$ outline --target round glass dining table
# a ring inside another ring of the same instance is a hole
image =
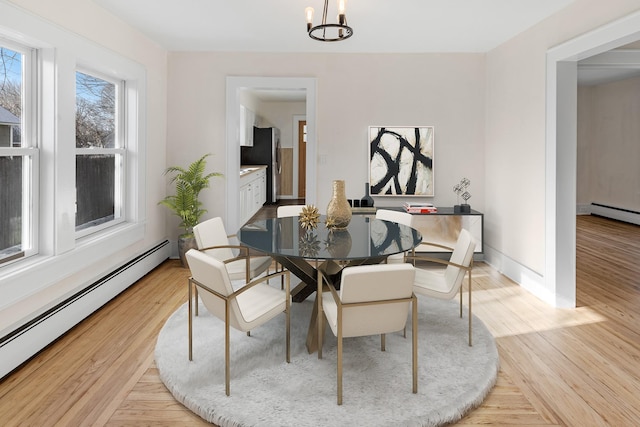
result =
[[[390,255],[409,251],[421,243],[422,237],[419,231],[408,226],[392,222],[377,219],[364,215],[353,215],[346,229],[332,229],[326,227],[326,216],[321,216],[316,228],[306,229],[300,225],[299,217],[270,218],[258,220],[244,225],[238,232],[237,236],[241,244],[257,251],[268,254],[303,282],[290,292],[295,303],[303,301],[314,292],[321,293],[322,276],[333,283],[339,283],[342,268],[356,265],[381,263]],[[314,345],[312,339],[308,339],[307,346],[311,352]]]

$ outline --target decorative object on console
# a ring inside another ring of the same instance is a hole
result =
[[[434,126],[424,127],[369,127],[369,163],[370,189],[372,195],[434,197],[434,177],[433,170],[434,148]]]
[[[404,210],[409,213],[415,214],[419,214],[436,213],[438,209],[431,203],[425,203],[405,202],[403,205]]]
[[[469,213],[471,209],[469,204],[466,202],[471,198],[471,194],[466,190],[470,185],[470,180],[464,177],[460,182],[460,183],[455,185],[453,189],[454,193],[458,196],[458,203],[461,197],[465,202],[461,204],[454,205],[454,213]]]
[[[308,230],[316,228],[319,221],[320,214],[317,208],[313,205],[307,205],[302,208],[299,217],[299,221],[302,227]]]
[[[345,190],[345,182],[342,180],[333,180],[333,194],[327,208],[326,218],[327,216],[326,224],[328,228],[342,229],[346,228],[350,221],[352,214],[351,207],[347,200]]]
[[[328,0],[324,0],[324,4],[322,20],[320,25],[313,26],[313,21],[314,9],[310,7],[305,8],[306,26],[309,37],[317,41],[332,42],[345,40],[353,35],[353,29],[347,24],[346,13],[346,0],[337,0],[338,12],[337,23],[331,23],[327,24]]]
[[[366,184],[365,182],[365,193],[364,197],[360,200],[360,207],[373,207],[374,205],[374,201],[372,197],[370,195],[370,186],[368,181]]]

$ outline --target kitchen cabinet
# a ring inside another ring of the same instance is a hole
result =
[[[243,224],[249,220],[266,202],[266,166],[253,166],[241,168],[240,185],[240,222]]]
[[[253,136],[254,132],[253,130],[256,120],[256,116],[254,112],[245,106],[241,106],[240,113],[240,133],[239,138],[241,146],[253,146]]]

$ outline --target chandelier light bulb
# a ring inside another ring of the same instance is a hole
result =
[[[307,7],[305,10],[305,14],[307,25],[307,31],[310,31],[312,27],[314,11],[313,7]]]
[[[339,20],[342,24],[343,23],[345,15],[346,5],[346,0],[338,0],[338,10]]]

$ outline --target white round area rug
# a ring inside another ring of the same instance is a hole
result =
[[[199,317],[194,318],[194,338],[193,361],[188,361],[188,331],[187,304],[180,307],[168,320],[159,334],[155,351],[155,357],[161,379],[176,399],[202,418],[219,426],[437,426],[456,421],[481,403],[495,383],[499,366],[498,352],[492,335],[477,317],[473,317],[473,347],[468,346],[466,307],[464,317],[460,319],[457,301],[440,301],[419,296],[418,393],[412,394],[410,321],[405,339],[400,332],[387,335],[385,352],[380,352],[380,336],[344,339],[343,360],[343,405],[337,406],[336,339],[327,326],[322,359],[306,351],[305,342],[313,302],[293,303],[291,313],[291,364],[285,362],[285,318],[283,314],[251,332],[251,336],[231,329],[231,396],[225,396],[224,367],[224,323],[210,314],[201,304]]]

